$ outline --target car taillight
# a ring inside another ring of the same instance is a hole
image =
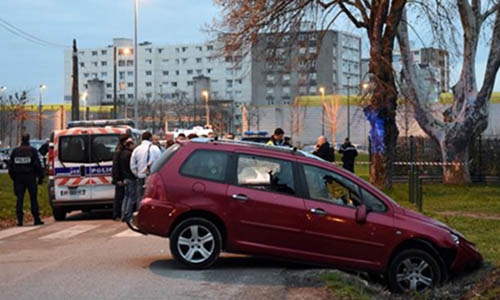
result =
[[[144,197],[155,198],[153,199],[158,199],[159,195],[159,192],[162,187],[161,177],[160,177],[158,173],[154,174],[152,174],[148,179],[146,185],[145,194],[144,192]]]
[[[51,148],[49,148],[48,157],[47,169],[47,173],[49,176],[53,176],[54,174],[54,150],[51,146]]]

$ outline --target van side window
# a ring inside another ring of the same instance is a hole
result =
[[[97,135],[91,136],[91,162],[112,161],[114,152],[119,142],[119,136],[115,134],[110,135]]]
[[[191,154],[181,167],[180,173],[185,176],[217,181],[225,181],[228,162],[228,155],[226,152],[218,151],[198,150]]]
[[[238,156],[237,169],[237,185],[256,189],[295,195],[296,192],[294,182],[292,163],[288,161],[265,157],[255,156],[242,154]]]

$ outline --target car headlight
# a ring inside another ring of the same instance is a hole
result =
[[[460,239],[458,235],[454,233],[450,232],[451,237],[454,243],[458,245],[460,244]]]

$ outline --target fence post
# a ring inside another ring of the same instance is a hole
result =
[[[422,212],[423,208],[423,196],[422,183],[423,179],[418,177],[418,171],[416,181],[418,182],[417,193],[417,203],[418,211],[421,212]]]
[[[413,136],[410,136],[409,151],[409,166],[408,177],[409,195],[409,199],[410,203],[415,203],[416,201],[415,188],[416,183],[415,182],[415,178],[414,157],[414,149],[415,145]]]

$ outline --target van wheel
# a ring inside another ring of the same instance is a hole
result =
[[[190,218],[183,221],[175,227],[170,236],[170,249],[173,256],[177,261],[191,268],[199,269],[208,268],[217,260],[221,249],[221,234],[217,227],[211,222],[202,218]]]
[[[414,291],[421,291],[429,289],[437,285],[441,280],[441,271],[437,262],[430,254],[422,250],[414,249],[405,250],[396,255],[389,265],[388,272],[388,282],[392,291],[400,293]]]
[[[54,207],[52,208],[53,212],[53,216],[56,221],[64,221],[66,216],[66,211],[62,208],[58,207]]]

